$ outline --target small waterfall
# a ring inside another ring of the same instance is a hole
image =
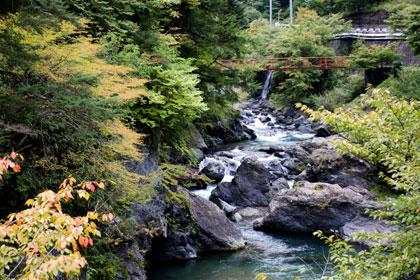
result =
[[[273,70],[269,70],[266,75],[265,77],[264,86],[261,94],[261,98],[263,99],[267,99],[271,86],[271,85],[273,78]]]

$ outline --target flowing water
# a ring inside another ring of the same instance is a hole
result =
[[[257,274],[263,272],[267,274],[270,279],[280,280],[293,279],[298,276],[302,279],[315,279],[323,274],[325,259],[329,249],[321,241],[309,235],[286,234],[272,234],[253,230],[252,221],[238,222],[237,225],[241,230],[247,245],[245,249],[237,252],[225,252],[209,254],[199,259],[180,263],[156,267],[151,270],[151,280],[247,280],[254,279]],[[271,114],[264,113],[250,106],[242,111],[243,123],[255,131],[257,139],[218,147],[217,151],[211,153],[200,163],[199,170],[203,169],[206,165],[213,161],[221,162],[225,168],[223,182],[231,182],[237,169],[245,157],[254,156],[261,162],[269,168],[278,161],[273,155],[261,151],[261,147],[273,145],[292,145],[298,142],[312,138],[314,134],[302,134],[296,131],[284,129],[281,125],[276,124],[275,119]],[[210,185],[204,190],[193,191],[208,200],[216,185]],[[268,80],[272,80],[272,73],[269,73],[266,78],[265,87]],[[280,165],[275,168],[285,168]]]
[[[273,70],[268,70],[270,71],[267,71],[264,83],[264,86],[261,94],[261,98],[263,99],[267,99],[270,89],[273,78],[274,77]]]

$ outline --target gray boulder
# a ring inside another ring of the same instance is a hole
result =
[[[300,174],[300,173],[306,169],[307,165],[303,162],[297,158],[291,158],[287,159],[284,159],[282,163],[282,165],[288,169],[289,170],[289,174],[296,175]]]
[[[355,217],[354,219],[347,223],[339,230],[340,234],[343,239],[348,239],[355,243],[357,243],[368,246],[374,244],[378,244],[374,240],[356,239],[357,233],[374,233],[374,232],[382,234],[389,234],[397,231],[399,229],[395,226],[390,226],[386,225],[384,221],[378,220],[374,220],[370,218],[366,217]]]
[[[369,189],[377,184],[377,171],[375,167],[367,162],[353,156],[339,153],[330,145],[325,145],[320,148],[313,150],[309,158],[309,163],[305,173],[297,178],[299,180],[304,180],[312,182],[323,182],[333,184],[338,184],[343,187],[352,186],[356,186]]]
[[[338,185],[319,183],[299,182],[297,187],[290,189],[283,189],[274,197],[269,206],[269,212],[263,219],[254,224],[254,228],[262,230],[276,230],[292,232],[313,232],[317,230],[321,230],[325,232],[332,230],[338,230],[357,215],[363,215],[366,208],[376,209],[376,204],[369,199],[368,195],[364,195],[349,188],[343,188]]]
[[[281,190],[285,189],[289,189],[289,185],[287,180],[283,177],[280,177],[272,182],[270,188],[271,193],[272,191],[272,197],[273,197]]]
[[[256,137],[255,132],[247,127],[241,124],[238,118],[232,117],[229,118],[227,123],[220,121],[213,123],[213,125],[206,128],[207,139],[205,139],[210,147],[211,146],[215,145],[214,139],[220,139],[224,144],[229,143],[236,142],[244,140],[255,139]]]
[[[270,172],[266,167],[255,158],[247,158],[241,163],[233,180],[232,183],[223,182],[218,185],[211,195],[210,200],[213,200],[219,198],[233,205],[246,207],[249,206],[264,206],[268,205],[271,199],[270,188]]]
[[[224,176],[225,170],[225,168],[222,163],[215,161],[214,162],[210,162],[201,172],[211,179],[215,181],[215,183],[217,183],[221,182]]]
[[[226,216],[231,217],[234,213],[236,209],[237,208],[233,206],[222,200],[218,198],[212,201],[223,211],[225,212]]]
[[[243,248],[245,245],[241,231],[226,217],[225,213],[214,204],[212,202],[208,201],[201,197],[193,194],[184,189],[182,191],[186,196],[187,199],[190,203],[189,209],[190,213],[200,230],[199,237],[200,243],[206,244],[202,247],[206,250],[237,250]]]
[[[205,141],[200,133],[196,127],[192,124],[188,127],[187,131],[188,141],[188,146],[191,147],[197,148],[201,150],[207,150],[208,146],[206,145]]]

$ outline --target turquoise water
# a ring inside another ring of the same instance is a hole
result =
[[[279,280],[293,279],[298,276],[306,280],[315,279],[321,276],[324,268],[324,259],[327,255],[328,249],[320,240],[308,235],[278,234],[270,234],[252,230],[251,223],[238,224],[243,233],[245,241],[248,243],[245,249],[237,252],[224,252],[209,254],[197,260],[193,260],[175,264],[161,264],[157,265],[151,269],[150,279],[155,280],[249,280],[254,279],[257,274],[263,272],[268,275],[268,279]],[[299,271],[303,269],[307,270],[303,274]]]
[[[241,230],[247,245],[245,249],[237,252],[221,252],[206,255],[198,259],[175,264],[156,264],[151,268],[149,276],[151,280],[253,280],[258,273],[266,273],[269,280],[293,280],[297,276],[304,280],[311,280],[322,277],[325,260],[328,250],[327,246],[320,240],[309,235],[277,234],[271,234],[252,230],[252,222],[242,222],[237,225]],[[274,145],[292,145],[305,140],[313,138],[313,134],[288,133],[268,127],[260,122],[255,117],[256,123],[252,127],[257,135],[257,139],[217,147],[216,151],[224,151],[227,155],[218,154],[217,160],[223,163],[226,169],[224,181],[230,181],[244,156],[255,155],[262,161],[266,158],[272,156],[258,151],[259,148]],[[209,188],[195,193],[208,199],[211,191],[216,186],[209,186]]]

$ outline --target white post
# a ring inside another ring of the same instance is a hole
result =
[[[269,3],[269,18],[270,28],[272,25],[272,0],[270,0]]]
[[[290,12],[290,25],[294,24],[293,23],[293,0],[290,0],[290,6],[289,4]]]

